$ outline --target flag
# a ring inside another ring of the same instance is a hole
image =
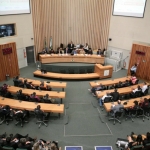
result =
[[[45,36],[44,45],[45,50],[47,46],[46,45],[46,38]]]
[[[50,38],[50,42],[49,45],[50,43],[49,48],[52,49],[52,35]]]

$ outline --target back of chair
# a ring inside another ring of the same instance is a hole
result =
[[[37,109],[35,109],[34,112],[37,119],[42,120],[43,120],[44,116],[45,116],[43,112],[41,110]]]
[[[137,145],[139,146],[135,146],[130,149],[131,150],[143,150],[143,145]]]
[[[17,121],[21,119],[21,121],[24,117],[24,114],[21,112],[19,112],[15,114],[15,118]]]
[[[104,102],[105,103],[113,102],[112,101],[112,97],[105,97]]]
[[[150,150],[150,143],[149,143],[145,145],[145,150]]]
[[[4,146],[3,147],[2,146],[3,150],[16,150],[12,147],[8,147]]]
[[[124,108],[120,108],[120,110],[115,113],[115,117],[122,117],[124,113]]]

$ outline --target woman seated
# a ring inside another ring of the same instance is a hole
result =
[[[126,150],[129,150],[133,147],[139,145],[143,145],[143,142],[142,135],[139,134],[135,139],[135,141],[132,141],[134,140],[130,137],[132,136],[127,136],[128,142],[129,140],[128,149]]]
[[[87,54],[92,55],[93,53],[92,49],[90,47],[87,53]]]
[[[51,54],[55,54],[55,52],[52,48],[49,52]]]
[[[133,85],[135,85],[137,80],[136,76],[134,74],[132,77],[131,75],[130,83]]]
[[[24,85],[29,89],[37,89],[39,87],[32,85],[32,82],[28,82],[26,78],[24,81]]]
[[[33,148],[33,150],[41,150],[41,146],[43,150],[59,150],[58,143],[57,141],[46,141],[42,139],[41,139],[39,140],[37,141],[39,142],[34,143]]]
[[[83,48],[80,50],[80,54],[85,54],[85,52]]]
[[[32,95],[31,93],[30,99],[32,100],[36,100],[38,103],[40,100],[41,99],[37,96],[35,92],[34,91]]]

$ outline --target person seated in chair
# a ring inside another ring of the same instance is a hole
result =
[[[71,53],[71,55],[76,55],[77,53],[77,52],[74,48]]]
[[[26,138],[21,138],[19,144],[18,143],[18,148],[23,149],[32,150],[32,148],[33,144],[29,141],[28,142]]]
[[[93,52],[91,48],[90,47],[87,53],[87,54],[92,55],[93,55]]]
[[[149,104],[150,104],[147,98],[144,98],[143,100],[142,96],[139,104],[139,105],[142,109],[147,108],[149,108]]]
[[[132,88],[132,92],[131,92],[130,96],[134,98],[135,96],[136,98],[136,92],[141,92],[142,90],[139,84],[137,87],[138,88],[133,89],[135,88]]]
[[[49,52],[51,54],[55,54],[55,52],[52,48]]]
[[[130,71],[131,75],[136,74],[137,66],[137,64],[135,64],[135,65],[131,67]]]
[[[35,100],[40,101],[40,99],[36,94],[34,91],[33,94],[31,94],[30,98],[33,99],[37,99]]]
[[[8,91],[7,91],[4,96],[4,97],[9,98],[13,98],[13,95]]]
[[[15,149],[19,148],[18,147],[18,146],[17,142],[13,141],[12,141],[11,137],[6,137],[6,140],[5,138],[1,139],[3,140],[1,144],[2,148],[3,146],[8,147],[13,147]]]
[[[148,87],[146,82],[144,82],[142,88],[141,86],[142,92],[143,94],[145,91]]]
[[[38,113],[39,113],[46,117],[49,117],[50,114],[49,113],[45,113],[45,112],[41,110],[41,106],[39,104],[34,110],[35,114]]]
[[[1,88],[1,92],[2,96],[5,96],[7,92],[8,86],[5,82]]]
[[[50,98],[49,94],[45,94],[47,95],[43,96],[43,99],[45,103],[54,103],[55,101],[55,100]]]
[[[110,93],[111,97],[112,95],[113,101],[118,101],[119,99],[120,94],[119,93],[116,88],[114,91],[115,92]]]
[[[62,48],[58,47],[60,48],[57,48],[56,54],[63,54]]]
[[[24,83],[23,83],[22,79],[19,78],[19,76],[17,76],[13,79],[14,83],[15,81],[18,82],[18,86],[20,87],[24,87]]]
[[[64,49],[64,54],[66,54],[70,53],[69,49],[68,48],[68,47]]]
[[[122,105],[120,100],[118,100],[116,105],[114,104],[112,104],[111,109],[111,110],[113,114],[111,115],[113,115],[117,112],[119,112],[121,108],[124,108],[124,106]]]
[[[115,84],[115,88],[122,88],[123,86],[123,84],[120,80],[119,83]]]
[[[132,76],[131,77],[130,81],[131,85],[135,85],[137,80],[136,76],[134,75]]]
[[[81,49],[79,54],[83,54],[81,55],[85,54],[85,52],[83,48]]]
[[[127,87],[131,85],[130,84],[129,80],[126,80],[126,81],[122,83],[123,87]]]
[[[143,142],[142,135],[139,134],[134,142],[132,138],[130,137],[132,136],[127,136],[128,142],[129,140],[128,149],[126,150],[129,150],[133,147],[139,145],[143,145]]]
[[[46,90],[46,88],[44,84],[44,81],[41,81],[40,86],[39,85],[40,90]]]
[[[98,87],[92,87],[91,89],[87,89],[91,92],[92,92],[93,96],[96,96],[96,91],[100,91],[104,89],[104,86],[100,83],[100,84],[96,86]]]
[[[106,96],[105,94],[102,98],[99,99],[99,105],[102,106],[104,102],[105,98],[109,97],[112,98],[112,97],[109,92],[106,92]]]
[[[26,100],[26,96],[23,94],[21,88],[18,92],[17,90],[17,97],[21,99],[19,100]]]
[[[88,53],[89,47],[87,42],[83,48],[86,54]]]
[[[33,82],[28,82],[26,78],[24,81],[24,85],[29,89],[38,89],[38,86],[35,86],[31,83]]]
[[[97,55],[102,55],[102,51],[103,50],[99,49],[98,48]]]

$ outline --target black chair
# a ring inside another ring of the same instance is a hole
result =
[[[130,108],[126,110],[125,111],[125,118],[126,116],[125,120],[127,120],[129,117],[132,121],[133,123],[134,121],[133,117],[134,118],[136,118],[138,113],[137,109],[138,111],[138,108]]]
[[[4,146],[3,145],[2,150],[16,150],[12,147],[10,147]]]
[[[150,150],[150,143],[149,143],[145,145],[144,150]]]
[[[123,117],[124,112],[124,108],[120,108],[120,110],[115,112],[111,111],[110,113],[112,117],[107,120],[110,120],[108,121],[113,120],[113,121],[114,126],[117,120],[121,125],[121,120],[118,120]]]
[[[28,83],[26,83],[26,88],[28,89],[32,89],[32,86]]]
[[[141,91],[136,91],[135,93],[135,97],[141,97],[142,95],[142,91],[140,90]]]
[[[39,129],[43,123],[47,128],[47,126],[46,122],[48,122],[48,119],[49,115],[44,113],[40,110],[39,109],[35,109],[34,114],[35,112],[35,116],[37,119],[36,124],[40,123],[39,124]]]
[[[4,121],[8,126],[10,120],[11,122],[13,119],[13,117],[11,113],[10,109],[8,109],[2,108],[0,112],[0,116],[1,120],[0,124],[2,124]]]
[[[104,103],[108,103],[112,102],[112,97],[105,97],[104,101],[102,102]],[[101,110],[102,110],[103,112],[104,108],[103,106]]]
[[[143,145],[137,145],[139,146],[135,146],[130,149],[131,150],[143,150]]]
[[[14,86],[18,87],[19,86],[19,82],[18,81],[14,79],[13,82],[14,82]]]
[[[136,84],[138,84],[139,80],[138,78],[135,83]]]
[[[15,118],[17,122],[15,123],[16,127],[20,122],[21,127],[23,127],[23,123],[28,123],[27,119],[26,121],[27,117],[26,114],[22,112],[19,112],[15,114]]]

